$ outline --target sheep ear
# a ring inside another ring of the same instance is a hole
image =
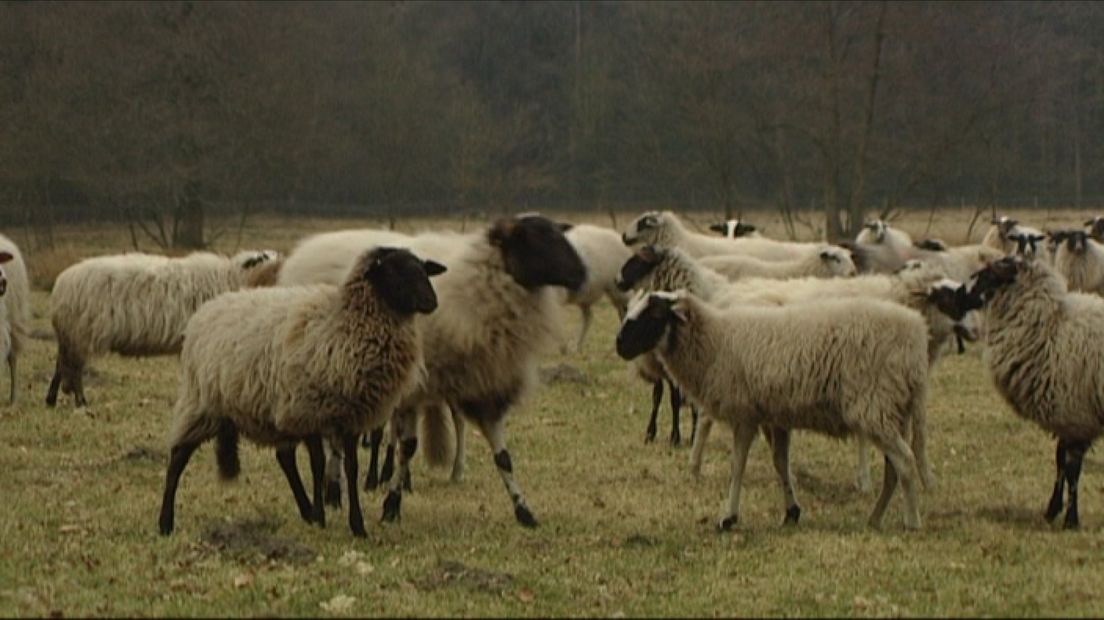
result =
[[[1095,218],[1091,218],[1085,222],[1084,222],[1083,226],[1090,226],[1094,225],[1097,219],[1097,218],[1093,217]]]
[[[560,231],[565,233],[573,228],[575,224],[562,222],[561,223],[557,223],[558,227],[559,227]]]
[[[427,276],[432,277],[444,273],[448,270],[444,265],[432,260],[425,260],[423,263]]]
[[[511,235],[517,223],[516,218],[510,217],[498,219],[492,227],[487,238],[491,244],[497,247],[504,245]]]
[[[723,234],[726,232],[726,228],[725,224],[721,223],[714,223],[709,226],[709,230]]]
[[[671,310],[672,315],[677,322],[684,325],[688,319],[687,311],[684,300],[680,300],[672,305]]]
[[[0,251],[0,264],[10,262],[14,257],[10,252],[4,251]]]
[[[750,233],[756,231],[755,225],[739,223],[738,226],[738,230],[744,233]]]
[[[827,261],[833,258],[830,252],[826,251],[822,251],[819,255],[821,259],[822,260]]]

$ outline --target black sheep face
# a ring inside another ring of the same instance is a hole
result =
[[[661,251],[650,245],[646,245],[641,248],[624,263],[616,279],[616,287],[622,291],[627,291],[633,288],[653,271],[662,259]]]
[[[1023,269],[1026,264],[1024,257],[1013,255],[996,260],[974,274],[971,279],[972,283],[967,292],[962,293],[962,299],[970,301],[962,303],[972,303],[981,304],[988,300],[994,291],[1011,284],[1015,281],[1019,271]]]
[[[973,295],[966,285],[961,285],[956,282],[946,280],[932,285],[927,294],[927,299],[941,312],[953,320],[957,324],[963,320],[968,312],[981,308],[983,304],[983,300],[980,295]]]
[[[1007,235],[1008,240],[1016,242],[1017,246],[1015,253],[1026,256],[1035,256],[1037,252],[1039,242],[1043,241],[1047,237],[1044,235],[1029,233],[1020,231]]]
[[[648,212],[637,218],[622,235],[622,240],[625,245],[633,245],[644,239],[649,232],[659,227],[660,223],[660,214],[657,212]]]
[[[1088,234],[1095,240],[1099,242],[1104,242],[1104,217],[1096,216],[1085,222],[1085,226],[1089,227]]]
[[[616,351],[621,358],[629,360],[654,349],[672,326],[682,320],[675,306],[679,299],[678,293],[654,292],[642,297],[630,309],[625,318],[616,338]]]
[[[400,314],[429,313],[437,309],[437,296],[428,278],[446,272],[445,266],[430,260],[424,261],[406,249],[382,247],[369,252],[363,260],[363,279],[369,281],[377,293],[391,309]]]
[[[0,296],[2,296],[6,293],[7,281],[6,275],[2,267],[0,267]],[[10,261],[14,258],[13,254],[6,251],[0,251],[0,265],[1,265]]]
[[[518,284],[528,290],[544,286],[563,286],[572,291],[578,290],[586,280],[586,268],[577,252],[564,235],[565,225],[537,215],[502,218],[493,225],[489,233],[489,241],[502,252],[507,271]]]

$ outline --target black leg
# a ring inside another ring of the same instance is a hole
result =
[[[696,434],[699,416],[699,412],[697,406],[692,404],[691,406],[692,420],[692,428],[691,441],[692,445],[696,438]]]
[[[664,386],[662,379],[653,383],[652,404],[652,408],[646,432],[645,442],[649,443],[654,441],[657,430],[657,420],[658,412],[662,401]]]
[[[56,405],[57,395],[61,379],[61,373],[60,368],[56,369],[48,389],[48,391],[45,402],[47,406],[52,407]]]
[[[296,444],[290,444],[276,449],[276,457],[281,468],[287,479],[302,518],[309,523],[312,519],[312,507],[304,488],[297,467],[295,454]]]
[[[73,386],[75,398],[75,403],[77,407],[83,407],[88,404],[83,391],[83,369],[73,369]]]
[[[1045,515],[1047,521],[1053,521],[1062,510],[1065,479],[1066,445],[1063,439],[1058,439],[1056,450],[1056,467],[1057,473],[1053,491]]]
[[[313,486],[313,511],[308,521],[312,521],[325,528],[325,512],[324,487],[328,490],[326,478],[326,456],[322,436],[316,434],[306,437],[305,442],[308,450]],[[340,490],[337,491],[337,498],[340,506]]]
[[[357,444],[358,434],[349,432],[342,435],[344,454],[344,461],[348,495],[348,519],[351,530],[354,536],[361,537],[367,537],[359,500],[358,477],[358,465]]]
[[[325,503],[329,506],[336,508],[341,507],[341,471],[343,468],[343,456],[339,447],[331,442],[341,442],[336,438],[330,439],[330,452],[328,456],[327,465],[325,475],[326,480],[325,485]]]
[[[671,445],[677,446],[681,443],[680,424],[680,413],[683,401],[681,390],[672,383],[670,386],[670,397],[672,413],[672,428],[670,438]]]
[[[1077,529],[1079,525],[1078,500],[1078,484],[1084,455],[1088,448],[1088,442],[1068,442],[1065,469],[1065,476],[1069,489],[1069,499],[1064,524],[1065,529]]]
[[[385,482],[389,482],[393,476],[395,464],[395,446],[393,442],[389,442],[384,453],[384,461],[380,471],[380,476],[379,480],[381,484]]]
[[[378,473],[379,465],[378,461],[380,446],[382,442],[383,434],[383,429],[379,428],[373,430],[365,436],[367,440],[367,446],[369,449],[369,461],[364,486],[364,490],[373,490],[377,488],[380,482]]]
[[[174,511],[175,495],[180,477],[190,458],[200,443],[197,442],[176,445],[172,448],[166,476],[166,485],[164,491],[159,523],[159,528],[162,535],[169,535],[174,530]]]

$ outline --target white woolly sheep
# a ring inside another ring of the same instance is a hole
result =
[[[1104,300],[1097,296],[1068,291],[1065,282],[1045,261],[1017,256],[1010,256],[993,263],[976,275],[971,286],[961,288],[959,297],[948,311],[953,318],[970,309],[982,307],[986,323],[986,362],[997,390],[1017,415],[1036,424],[1057,437],[1056,458],[1057,477],[1045,514],[1047,521],[1053,521],[1063,509],[1064,486],[1070,489],[1064,524],[1067,529],[1079,527],[1078,486],[1084,456],[1094,440],[1104,433],[1104,369],[1100,366],[1104,355]]]
[[[30,294],[26,266],[19,248],[7,237],[0,233],[0,352],[8,366],[10,382],[10,402],[15,403],[17,396],[17,361],[20,353],[25,347],[29,336],[30,318]]]
[[[259,445],[276,447],[277,460],[287,477],[303,520],[325,525],[322,496],[324,456],[321,438],[338,435],[346,451],[345,468],[349,484],[349,524],[354,536],[366,536],[355,483],[357,467],[356,444],[359,434],[385,420],[399,400],[414,389],[424,374],[421,339],[412,319],[416,313],[431,313],[438,303],[428,277],[444,272],[442,265],[420,259],[407,250],[377,248],[364,252],[342,286],[285,287],[233,292],[222,295],[203,305],[187,323],[182,351],[179,395],[175,406],[170,458],[159,521],[160,532],[167,536],[174,528],[175,494],[180,477],[196,447],[214,437],[221,477],[233,478],[241,471],[236,447],[239,433]],[[301,440],[309,447],[315,501],[308,500],[297,470],[294,450]]]
[[[583,342],[592,320],[592,306],[604,296],[608,298],[620,317],[624,316],[628,297],[616,287],[615,281],[620,267],[631,255],[631,251],[621,242],[620,235],[615,231],[604,227],[586,224],[572,225],[564,234],[579,255],[587,269],[587,278],[580,290],[568,293],[567,302],[579,307],[582,314],[582,326],[575,346],[576,350],[581,350]]]
[[[494,462],[514,505],[516,520],[529,527],[537,524],[514,478],[505,439],[505,415],[536,381],[537,357],[558,341],[563,309],[551,287],[580,288],[586,277],[585,265],[562,232],[563,226],[540,216],[504,217],[482,232],[468,236],[465,244],[445,244],[452,258],[440,258],[431,249],[441,249],[440,240],[421,235],[411,238],[407,247],[421,256],[424,243],[430,243],[428,257],[448,265],[450,271],[436,282],[435,288],[444,309],[420,320],[424,335],[428,378],[421,390],[403,402],[398,411],[403,436],[397,471],[384,504],[384,520],[398,519],[401,506],[401,486],[417,444],[414,415],[424,418],[426,457],[431,464],[442,464],[448,453],[443,403],[447,404],[456,430],[452,480],[460,480],[463,472],[464,444],[464,416],[475,422],[493,450]],[[329,242],[331,232],[300,244],[287,260],[283,272],[315,282],[345,271],[331,252],[340,250],[340,244]],[[313,276],[295,265],[321,265]]]
[[[1094,240],[1084,230],[1064,230],[1051,232],[1051,237],[1056,244],[1053,262],[1054,271],[1065,278],[1068,290],[1089,293],[1104,294],[1104,246]]]
[[[850,252],[846,248],[824,244],[818,252],[797,260],[787,261],[766,261],[749,256],[729,255],[706,256],[699,259],[699,264],[714,270],[732,280],[753,277],[784,279],[808,276],[821,278],[844,277],[854,276],[857,271]]]
[[[82,379],[84,366],[95,356],[110,352],[132,357],[179,354],[186,323],[199,306],[220,294],[256,284],[255,277],[271,282],[271,274],[259,266],[278,257],[277,253],[245,251],[230,258],[207,252],[196,252],[180,258],[134,253],[88,258],[67,268],[56,279],[50,300],[50,315],[58,343],[56,369],[46,396],[46,405],[54,406],[59,388],[74,395],[76,406],[86,405]]]
[[[925,249],[914,244],[909,234],[890,226],[882,220],[872,220],[864,224],[864,228],[856,237],[855,244],[846,246],[853,249],[860,272],[883,273],[893,273],[901,269],[908,260],[917,259],[936,266],[950,278],[963,281],[969,278],[971,274],[985,266],[988,262],[1004,255],[1002,251],[978,244],[951,247],[943,249]]]
[[[748,237],[757,238],[762,236],[757,230],[755,226],[747,223],[739,219],[730,219],[717,223],[711,224],[708,228],[712,231],[720,233],[724,237],[730,239],[734,239],[742,237]]]
[[[743,237],[729,240],[689,231],[672,211],[651,211],[640,216],[629,225],[622,235],[623,243],[630,246],[649,244],[661,247],[678,247],[694,258],[717,254],[739,254],[752,256],[765,260],[796,260],[816,252],[821,244],[813,243],[783,242],[764,238]]]
[[[870,517],[870,525],[877,527],[900,478],[905,493],[905,526],[914,529],[921,527],[916,484],[916,462],[906,438],[913,425],[922,427],[928,374],[926,325],[916,312],[896,304],[871,299],[823,301],[813,313],[802,307],[732,307],[721,311],[688,292],[650,293],[632,306],[617,336],[617,353],[626,360],[655,349],[670,374],[693,401],[702,404],[707,415],[732,424],[734,444],[732,484],[718,524],[725,531],[738,522],[741,485],[748,452],[761,424],[771,428],[773,458],[786,501],[786,523],[796,523],[801,513],[789,471],[789,430],[807,429],[839,438],[854,434],[868,436],[887,456],[883,489]]]

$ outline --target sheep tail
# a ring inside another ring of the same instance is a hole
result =
[[[921,483],[925,489],[931,489],[936,482],[926,452],[926,406],[924,394],[922,390],[911,401],[911,414],[910,418],[912,427],[911,440],[911,448],[913,452],[917,469]]]
[[[228,419],[224,418],[220,421],[216,437],[216,455],[220,478],[224,480],[232,480],[240,474],[240,463],[238,449],[238,428]]]
[[[450,444],[451,434],[449,430],[449,425],[446,420],[446,413],[450,410],[442,403],[436,403],[423,408],[421,435],[423,439],[425,459],[430,466],[441,467],[450,463]]]

